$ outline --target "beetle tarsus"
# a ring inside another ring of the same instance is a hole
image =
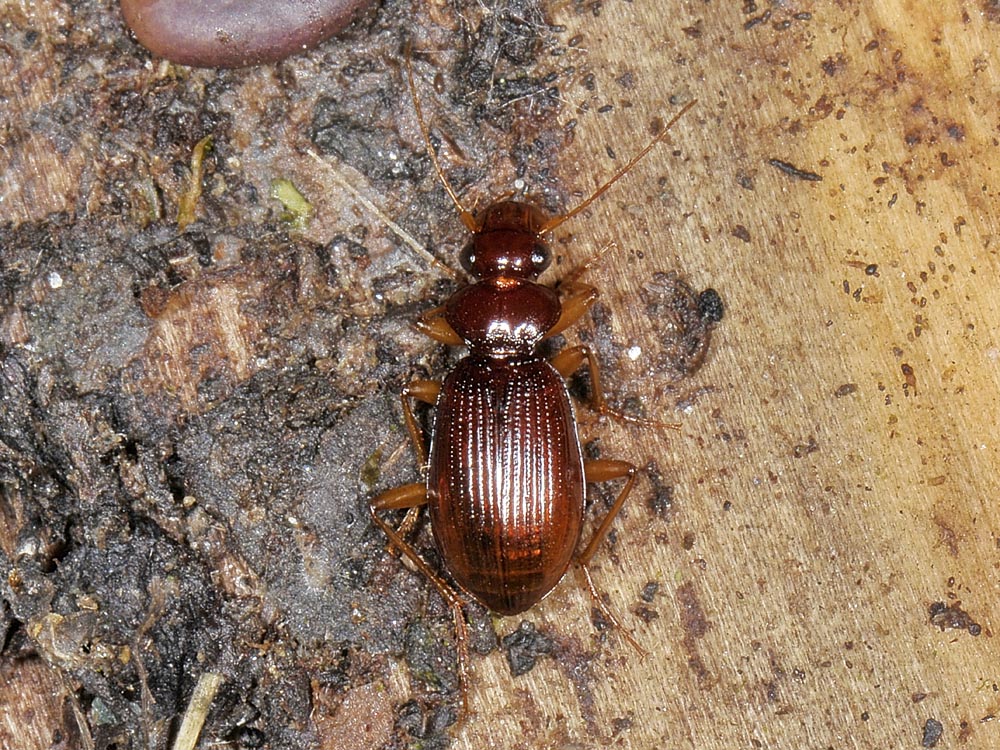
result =
[[[607,619],[622,636],[644,659],[650,652],[641,646],[611,609],[605,602],[598,592],[593,582],[588,565],[580,562],[579,567],[583,574],[593,603],[605,619]]]

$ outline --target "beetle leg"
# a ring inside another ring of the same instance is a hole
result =
[[[560,317],[555,325],[546,334],[543,338],[549,338],[560,333],[584,315],[599,297],[599,290],[595,287],[577,280],[593,267],[609,250],[617,249],[618,244],[613,242],[604,246],[586,261],[569,272],[558,284],[558,290],[563,298]]]
[[[412,409],[411,399],[434,405],[436,403],[441,386],[440,382],[425,380],[415,380],[404,387],[401,393],[401,399],[405,423],[410,436],[416,456],[419,470],[422,474],[426,474],[427,451],[423,433]],[[402,536],[406,536],[412,529],[416,522],[419,511],[418,507],[403,505],[410,509],[398,529],[398,533]]]
[[[427,495],[426,486],[422,483],[410,483],[382,492],[370,501],[370,508],[372,512],[406,509],[418,509],[427,503]],[[381,524],[381,520],[375,517]]]
[[[417,331],[445,345],[458,346],[465,343],[447,321],[444,316],[444,305],[423,312],[413,324]]]
[[[568,378],[580,368],[583,363],[587,362],[591,383],[591,408],[600,413],[604,413],[607,407],[605,401],[598,367],[593,353],[587,345],[579,345],[562,350],[550,359],[550,363],[562,377]]]
[[[584,461],[585,480],[589,483],[610,481],[627,477],[627,481],[587,546],[576,560],[583,573],[593,601],[601,612],[623,635],[628,642],[643,656],[647,653],[629,633],[618,618],[605,603],[598,593],[591,577],[589,564],[601,542],[605,539],[614,521],[635,484],[637,469],[633,464],[624,461],[603,459]]]
[[[458,673],[463,714],[468,712],[467,691],[469,680],[468,628],[464,617],[463,602],[453,587],[437,574],[411,545],[387,522],[378,515],[379,511],[394,510],[406,508],[417,510],[428,502],[426,486],[414,483],[395,488],[382,493],[371,500],[370,511],[373,522],[386,534],[392,545],[402,552],[419,571],[432,582],[451,610],[455,627],[458,652]]]
[[[593,351],[587,345],[579,345],[562,350],[550,360],[550,364],[564,377],[569,377],[586,361],[591,383],[591,407],[600,414],[613,416],[626,422],[643,426],[659,427],[671,429],[680,429],[681,425],[674,423],[669,423],[631,415],[616,409],[608,405],[605,399],[597,361]]]
[[[559,319],[553,327],[547,331],[543,339],[547,339],[560,333],[581,318],[597,300],[599,296],[599,292],[596,287],[570,280],[561,283],[559,288],[560,292],[568,292],[567,296],[561,301],[561,311]]]
[[[575,267],[559,280],[558,286],[561,290],[584,286],[577,281],[600,261],[601,261],[608,252],[612,250],[617,250],[620,246],[615,242],[609,242],[591,255],[587,260]]]
[[[412,441],[421,473],[426,471],[427,450],[422,430],[413,412],[410,399],[416,400],[432,405],[436,404],[441,387],[441,382],[426,380],[414,380],[401,390],[401,399],[405,423]]]
[[[632,463],[618,460],[600,459],[584,461],[584,469],[585,481],[589,483],[605,482],[623,478],[628,479],[589,543],[578,559],[579,564],[587,565],[595,553],[597,548],[607,535],[613,522],[631,491],[636,480],[637,468]]]

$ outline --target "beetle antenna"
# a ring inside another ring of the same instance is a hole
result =
[[[671,127],[688,111],[696,104],[698,100],[693,100],[687,104],[670,120],[659,134],[654,138],[623,167],[582,202],[566,213],[552,218],[542,226],[538,232],[539,236],[550,232],[564,222],[573,217],[585,209],[628,172],[659,143],[664,140]]]
[[[412,235],[391,219],[353,185],[331,164],[311,148],[307,148],[304,153],[317,162],[338,185],[349,193],[368,210],[372,213],[404,243],[412,249],[415,254],[430,265],[440,270],[453,279],[458,278],[458,274],[435,256],[416,240]]]
[[[472,213],[464,207],[448,180],[440,164],[434,147],[431,141],[429,131],[424,119],[416,87],[412,64],[411,47],[407,45],[405,56],[405,63],[411,96],[417,118],[427,151],[431,158],[438,177],[444,188],[458,210],[462,222],[470,232],[477,233],[479,225]]]
[[[565,286],[573,286],[584,275],[589,271],[612,250],[616,250],[620,247],[617,242],[612,241],[603,246],[589,257],[586,261],[577,265],[559,280],[559,284]]]

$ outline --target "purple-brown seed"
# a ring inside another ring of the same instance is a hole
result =
[[[274,62],[315,46],[347,26],[360,10],[371,4],[372,0],[120,0],[123,17],[140,43],[156,55],[176,63],[200,67],[237,67]]]

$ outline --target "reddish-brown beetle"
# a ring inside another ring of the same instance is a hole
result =
[[[581,567],[595,602],[616,625],[595,591],[587,566],[634,485],[636,466],[623,460],[584,460],[577,433],[575,415],[564,380],[586,362],[591,380],[593,408],[602,413],[614,413],[605,403],[595,359],[587,346],[568,347],[547,362],[537,354],[539,343],[571,326],[599,297],[595,287],[577,282],[577,272],[559,286],[565,297],[536,281],[550,263],[551,254],[542,237],[592,203],[664,138],[669,128],[696,102],[689,102],[642,151],[582,203],[564,215],[549,217],[531,204],[508,200],[493,203],[477,216],[465,209],[444,175],[428,136],[408,63],[408,75],[417,116],[438,176],[473,236],[461,255],[462,266],[475,280],[452,295],[445,305],[425,313],[416,324],[419,331],[446,345],[467,345],[469,352],[441,382],[421,380],[410,383],[401,394],[404,416],[422,470],[426,463],[426,482],[406,485],[377,495],[371,502],[372,519],[419,570],[432,581],[453,611],[459,646],[459,665],[464,697],[468,658],[462,601],[454,587],[428,565],[404,538],[418,508],[427,505],[433,535],[446,570],[460,589],[495,613],[510,615],[525,611],[555,587],[573,561]],[[583,529],[586,483],[625,479],[624,486],[587,546],[576,555]],[[411,399],[437,406],[429,453],[411,406]],[[379,516],[380,512],[410,508],[408,519],[398,530]]]

